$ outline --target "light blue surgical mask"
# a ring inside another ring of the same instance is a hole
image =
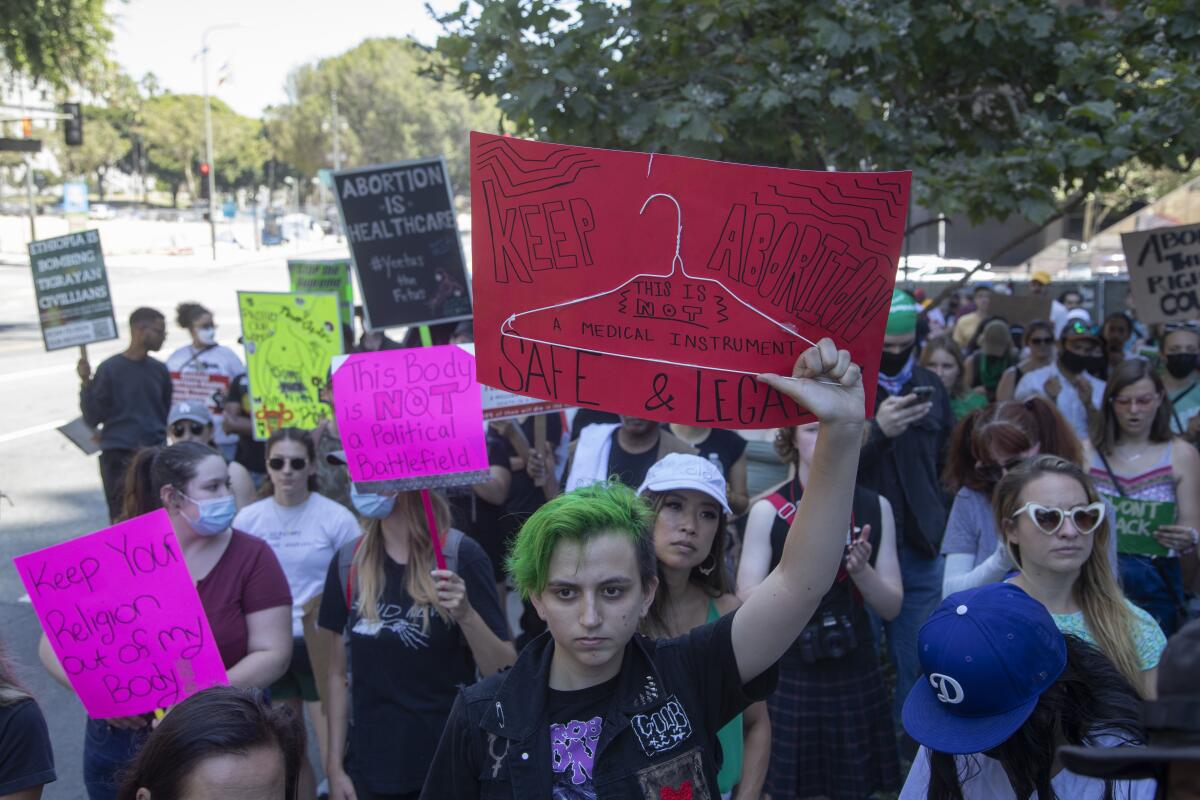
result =
[[[236,498],[231,494],[216,498],[198,500],[182,495],[196,505],[199,513],[196,519],[192,519],[186,512],[182,512],[194,531],[199,535],[204,536],[219,534],[228,529],[237,513]]]
[[[371,519],[384,519],[390,515],[395,505],[397,495],[391,494],[379,494],[359,491],[352,483],[350,495],[353,504],[358,513],[363,517]]]

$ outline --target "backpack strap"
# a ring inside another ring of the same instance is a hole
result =
[[[797,508],[796,504],[789,501],[780,493],[776,492],[764,498],[774,506],[779,517],[790,524],[794,518]]]
[[[458,559],[460,547],[465,534],[461,531],[452,527],[448,532],[442,547],[443,556],[448,570],[458,573]]]

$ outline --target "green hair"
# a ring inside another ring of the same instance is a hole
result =
[[[655,512],[629,487],[614,481],[586,486],[556,497],[542,506],[527,519],[510,547],[506,560],[506,568],[523,598],[543,592],[549,577],[549,565],[555,548],[561,540],[569,540],[582,543],[595,536],[616,532],[627,538],[635,547],[642,586],[647,586],[657,574],[657,562],[651,531]]]

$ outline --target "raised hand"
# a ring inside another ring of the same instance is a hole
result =
[[[865,418],[865,398],[860,367],[852,363],[848,350],[838,350],[831,339],[823,338],[814,346],[804,351],[796,361],[791,377],[760,373],[756,378],[796,401],[799,405],[814,414],[823,425],[861,425]]]

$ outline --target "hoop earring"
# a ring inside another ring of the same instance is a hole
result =
[[[697,568],[700,573],[706,577],[712,574],[716,567],[716,558],[714,554],[710,552],[708,558],[700,565]],[[704,564],[711,562],[711,565],[706,568]]]

